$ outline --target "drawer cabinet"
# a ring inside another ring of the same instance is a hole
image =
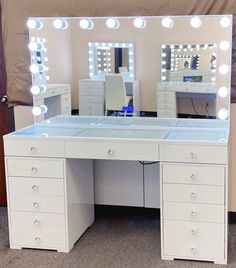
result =
[[[64,180],[64,160],[52,158],[29,158],[25,157],[6,157],[7,176],[9,224],[10,236],[10,240],[11,248],[33,248],[52,249],[60,251],[68,251],[66,231],[66,208]],[[23,154],[38,153],[43,154],[44,150],[46,151],[46,144],[42,143],[26,144],[22,142]],[[37,151],[28,150],[28,146],[34,146]],[[60,146],[57,150],[60,152]]]
[[[172,259],[176,258],[213,261],[216,263],[226,263],[227,255],[227,236],[227,219],[226,214],[227,210],[226,195],[226,168],[223,164],[226,160],[225,151],[224,147],[205,147],[181,145],[160,145],[160,158],[166,160],[173,160],[173,162],[163,162],[161,166],[162,170],[161,175],[161,188],[162,198],[161,202],[162,212],[162,218],[161,222],[162,226],[162,259]],[[191,161],[191,152],[195,153]],[[216,163],[221,163],[221,165],[216,165]]]
[[[103,81],[85,80],[80,80],[79,83],[79,114],[82,115],[96,115],[100,116],[104,115],[105,109],[105,84]]]

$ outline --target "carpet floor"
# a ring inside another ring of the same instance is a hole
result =
[[[230,225],[229,232],[229,254],[228,265],[215,265],[211,263],[204,262],[184,261],[177,260],[173,261],[163,261],[160,257],[160,224],[158,218],[146,216],[139,216],[135,215],[110,217],[103,216],[97,218],[95,222],[78,241],[70,253],[58,253],[54,251],[25,249],[23,250],[10,250],[8,238],[7,213],[6,208],[0,208],[0,268],[59,268],[153,268],[188,268],[225,267],[236,268],[236,225]]]

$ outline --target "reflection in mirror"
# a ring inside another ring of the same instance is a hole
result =
[[[171,82],[198,82],[213,83],[215,82],[216,64],[216,44],[198,44],[194,45],[190,44],[186,45],[167,45],[163,44],[162,47],[162,81]]]
[[[97,79],[104,80],[106,74],[117,73],[121,73],[125,80],[134,80],[134,53],[133,44],[129,43],[121,43],[123,44],[115,43],[107,43],[89,42],[90,68],[90,79]]]
[[[106,94],[109,85],[105,81],[106,76],[112,76],[121,74],[122,80],[119,84],[123,88],[115,91],[113,103],[118,100],[118,91],[123,93],[119,98],[126,99],[133,99],[134,116],[145,115],[164,117],[208,118],[229,119],[231,59],[232,15],[210,15],[208,16],[198,16],[197,21],[190,16],[156,17],[83,18],[29,18],[28,23],[30,38],[31,63],[30,70],[32,74],[32,86],[31,91],[34,96],[34,107],[33,111],[37,122],[51,117],[57,114],[71,115],[71,110],[80,115],[105,115],[107,103],[111,100],[111,94]],[[230,23],[222,25],[224,17]],[[118,85],[117,81],[112,83],[113,89]],[[125,104],[118,108],[122,110],[127,108]]]

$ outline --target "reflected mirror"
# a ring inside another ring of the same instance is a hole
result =
[[[197,25],[193,25],[191,16],[156,17],[78,18],[29,18],[27,23],[29,31],[31,63],[30,70],[32,74],[32,86],[31,91],[34,96],[34,105],[33,112],[37,122],[61,114],[97,115],[146,116],[169,118],[179,117],[183,118],[228,119],[230,98],[232,21],[232,15],[197,16],[201,23]]]

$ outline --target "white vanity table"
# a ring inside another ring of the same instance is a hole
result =
[[[160,163],[160,178],[161,240],[162,258],[171,260],[175,258],[211,261],[218,263],[227,263],[227,231],[228,227],[227,206],[228,134],[227,122],[216,120],[155,119],[132,118],[59,116],[5,136],[4,141],[6,159],[8,204],[10,241],[11,248],[34,248],[53,249],[62,252],[69,252],[82,234],[94,222],[94,184],[97,176],[93,171],[93,162],[97,159],[107,160],[108,164],[116,160],[133,161],[155,161]],[[117,191],[114,184],[110,191]],[[143,185],[149,186],[145,181]]]
[[[103,116],[105,113],[105,82],[100,80],[83,79],[79,81],[79,114],[83,116],[91,115],[98,116]],[[135,81],[125,81],[126,92],[128,96],[133,96],[133,105],[136,116],[139,116],[140,110],[140,92],[139,81],[135,80]]]

